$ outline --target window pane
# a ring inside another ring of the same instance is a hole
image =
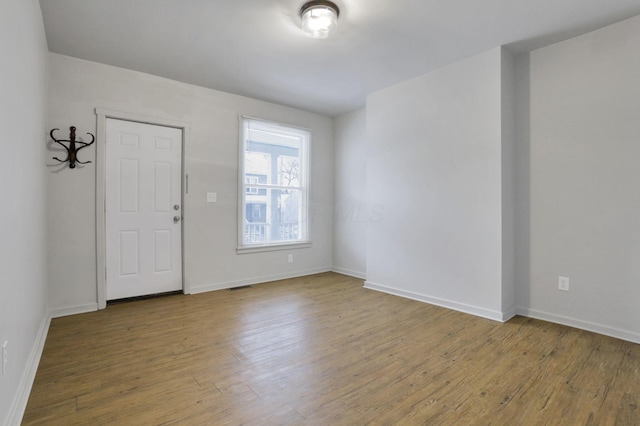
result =
[[[300,186],[300,171],[301,141],[299,137],[293,138],[289,136],[251,130],[250,135],[251,139],[247,140],[245,146],[245,175],[264,175],[266,184],[285,186]]]
[[[247,194],[251,194],[266,195],[266,189],[261,189],[254,185],[261,184],[267,184],[267,175],[261,175],[245,173],[245,185],[246,183],[245,191]]]
[[[245,205],[244,244],[269,243],[291,241],[298,241],[303,239],[302,194],[300,190],[265,189],[265,196],[246,195]]]
[[[295,187],[300,187],[300,162],[298,157],[280,156],[278,158],[278,186]]]
[[[267,183],[267,179],[270,174],[271,159],[269,154],[262,152],[251,151],[247,148],[245,155],[245,183],[258,183],[258,177],[262,177],[264,181],[259,183]],[[250,177],[254,177],[253,182],[247,182]]]

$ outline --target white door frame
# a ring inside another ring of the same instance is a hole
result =
[[[190,130],[190,123],[170,119],[153,117],[132,113],[96,108],[95,113],[97,117],[96,137],[97,141],[96,152],[96,265],[97,297],[98,309],[104,309],[106,305],[106,207],[105,199],[106,193],[106,166],[105,162],[106,138],[106,122],[108,118],[181,129],[182,133],[181,187],[182,213],[183,218],[181,222],[182,230],[182,272],[183,294],[190,294],[190,288],[185,280],[184,259],[184,229],[185,207],[185,148]]]

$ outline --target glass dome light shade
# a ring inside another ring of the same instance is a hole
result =
[[[312,1],[303,6],[300,13],[302,20],[302,28],[305,34],[309,37],[317,39],[327,38],[330,34],[337,26],[339,10],[334,3],[322,1]]]

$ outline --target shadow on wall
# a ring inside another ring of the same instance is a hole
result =
[[[530,131],[530,55],[526,53],[515,57],[516,87],[516,99],[515,106],[516,128],[515,132],[516,140],[516,161],[515,240],[516,306],[528,308],[530,304]]]

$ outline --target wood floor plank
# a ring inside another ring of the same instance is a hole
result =
[[[362,280],[328,273],[252,286],[235,292],[226,290],[190,296],[181,295],[110,305],[104,311],[53,319],[22,424],[73,425],[78,424],[221,425],[490,425],[640,425],[640,345],[519,316],[504,324],[362,288]]]

